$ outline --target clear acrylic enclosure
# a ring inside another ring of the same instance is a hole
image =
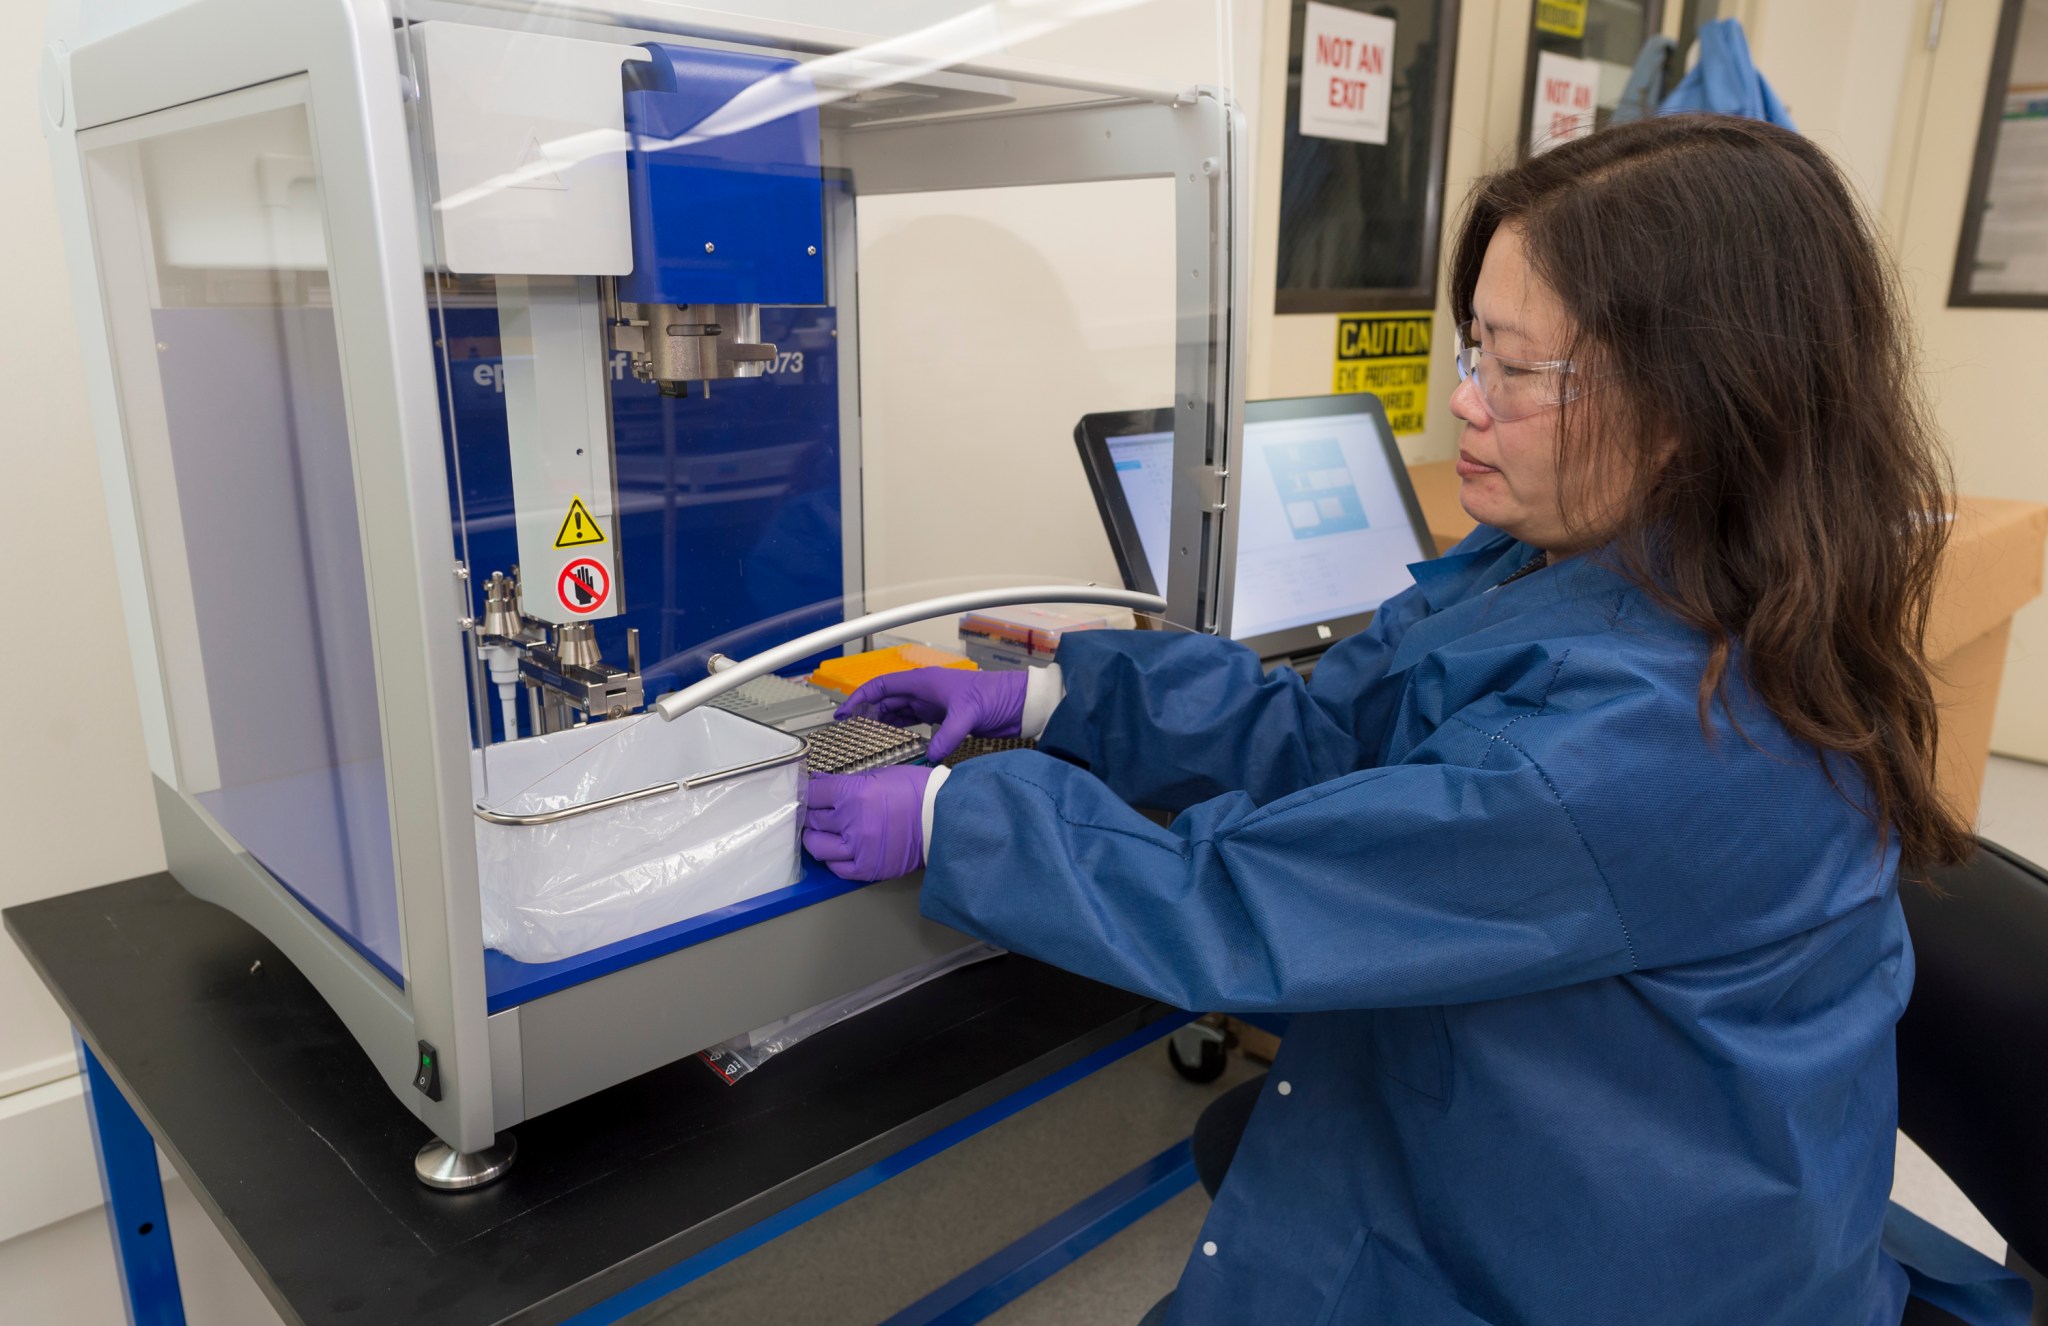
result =
[[[454,5],[396,0],[458,559],[468,569],[475,626],[465,640],[479,807],[499,808],[525,784],[528,745],[583,728],[615,731],[577,740],[593,761],[659,697],[703,680],[715,657],[738,660],[870,613],[968,592],[1069,585],[1091,625],[1132,625],[1130,604],[1089,604],[1124,586],[1074,441],[1086,412],[1174,408],[1174,457],[1191,497],[1174,499],[1172,620],[1201,628],[1226,590],[1216,569],[1232,397],[1242,398],[1242,118],[1232,92],[1232,10],[1221,0],[856,3]],[[957,609],[822,645],[774,670],[800,686],[831,657],[909,641],[965,654],[986,632],[962,633]],[[703,731],[677,765],[738,763],[721,729]],[[1031,658],[1023,651],[980,650],[991,667]],[[677,841],[718,838],[681,817]]]
[[[303,76],[137,119],[102,132],[84,161],[171,726],[177,784],[261,864],[385,975],[401,983],[405,972],[362,544],[318,172],[310,134]]]

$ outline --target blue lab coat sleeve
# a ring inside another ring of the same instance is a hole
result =
[[[1667,619],[1645,614],[1597,567],[1567,566],[1495,594],[1441,581],[1422,587],[1455,605],[1409,625],[1389,661],[1402,674],[1379,689],[1398,694],[1377,759],[1262,801],[1256,791],[1229,791],[1200,802],[1164,828],[1131,808],[1115,783],[1036,751],[964,763],[937,795],[923,901],[927,915],[1033,957],[1190,1008],[1306,1011],[1463,1003],[1547,990],[1606,976],[1728,956],[1806,932],[1882,894],[1892,863],[1810,750],[1787,738],[1738,680],[1710,735],[1699,726],[1699,642]],[[1120,727],[1114,709],[1100,708],[1100,753],[1126,786],[1174,787],[1183,762],[1220,772],[1241,742],[1253,753],[1239,765],[1309,779],[1319,722],[1344,729],[1316,695],[1289,705],[1273,723],[1292,747],[1238,717],[1203,741],[1197,713],[1234,702],[1168,647],[1157,657],[1104,648],[1124,677],[1088,692],[1138,698],[1153,722],[1187,695],[1186,730]],[[1855,771],[1844,763],[1834,776],[1854,796]]]
[[[1406,763],[1348,774],[1262,807],[1242,792],[1215,797],[1162,828],[1135,812],[1091,774],[1039,754],[973,762],[958,769],[939,795],[924,894],[926,915],[1044,961],[1190,1009],[1303,1011],[1419,1005],[1489,999],[1631,971],[1636,956],[1604,876],[1547,773],[1501,731],[1514,717],[1490,702],[1486,714],[1453,717]]]
[[[1290,667],[1263,674],[1259,659],[1246,646],[1214,637],[1183,633],[1086,632],[1063,643],[1058,657],[1066,694],[1039,740],[1040,748],[1084,764],[1131,803],[1176,811],[1230,791],[1242,791],[1262,802],[1359,768],[1369,760],[1369,734],[1353,730],[1340,715],[1320,707],[1310,686]]]
[[[1058,654],[1066,694],[1039,740],[1040,748],[1085,765],[1121,797],[1137,805],[1176,811],[1236,790],[1260,804],[1378,763],[1399,689],[1377,687],[1411,625],[1428,615],[1432,605],[1421,583],[1387,600],[1366,630],[1332,648],[1323,657],[1309,682],[1288,666],[1265,673],[1256,654],[1234,641],[1182,632],[1097,631],[1069,634]],[[1484,527],[1447,557],[1410,568],[1428,580],[1503,577],[1529,555],[1529,550]]]

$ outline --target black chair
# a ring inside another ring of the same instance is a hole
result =
[[[1907,883],[1900,890],[1919,969],[1910,1005],[1897,1030],[1901,1129],[1938,1164],[2008,1243],[2007,1264],[2031,1280],[2035,1288],[2034,1324],[2048,1326],[2048,1289],[2033,1268],[2048,1266],[2048,872],[1995,844],[1986,841],[1971,862],[1936,874],[1937,891]],[[1908,1312],[1905,1326],[1954,1320]]]

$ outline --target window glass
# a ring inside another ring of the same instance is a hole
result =
[[[242,848],[395,982],[404,968],[362,541],[318,172],[299,79],[164,114],[88,154],[92,204],[176,754],[178,783]]]
[[[1522,113],[1522,142],[1541,147],[1549,136],[1542,130],[1551,120],[1545,112],[1544,80],[1560,78],[1592,89],[1592,123],[1582,133],[1606,127],[1612,120],[1644,43],[1662,27],[1662,0],[1538,0],[1534,8]],[[1637,107],[1638,115],[1654,113],[1655,104]]]
[[[1294,0],[1291,20],[1278,258],[1276,312],[1292,313],[1409,308],[1434,302],[1451,75],[1456,43],[1457,6],[1454,0],[1347,0],[1335,4]],[[1384,35],[1383,57],[1364,55]]]
[[[2007,0],[1989,82],[1951,294],[1951,304],[2048,307],[2048,0]]]

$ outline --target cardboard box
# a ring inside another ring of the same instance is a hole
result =
[[[1226,1028],[1238,1051],[1246,1057],[1271,1067],[1277,1057],[1280,1044],[1280,1036],[1235,1018],[1226,1018]]]
[[[1990,749],[1991,732],[2014,612],[2043,592],[2043,549],[2048,546],[2048,505],[1993,498],[1959,497],[1951,539],[1938,582],[1928,634],[1928,653],[1933,662],[1931,681],[1941,712],[1940,787],[1958,809],[1974,824]],[[1459,482],[1452,461],[1410,465],[1409,472],[1429,530],[1442,552],[1470,533],[1475,524],[1458,503]]]
[[[1938,582],[1928,632],[1932,687],[1942,713],[1939,778],[1942,791],[1970,822],[1975,823],[1990,749],[1993,722],[2014,612],[2043,592],[2043,549],[2048,546],[2048,505],[1994,498],[1959,497],[1949,546]]]

